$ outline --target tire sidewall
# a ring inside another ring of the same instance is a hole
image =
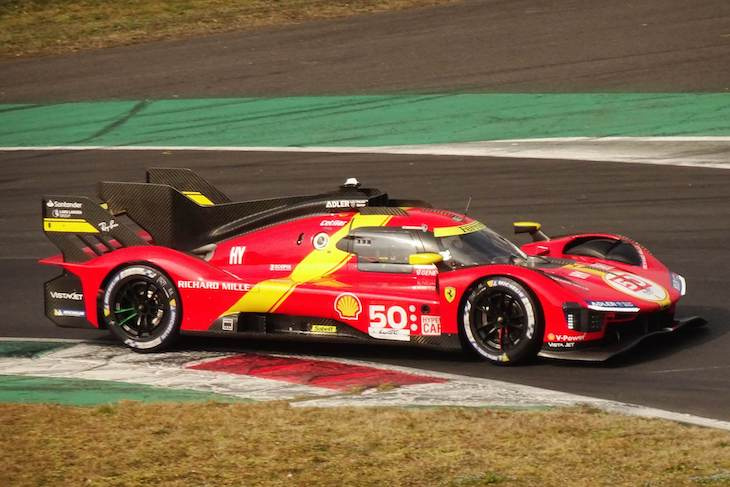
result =
[[[526,287],[517,281],[507,277],[495,276],[482,279],[475,285],[467,295],[461,308],[461,320],[463,340],[469,349],[481,357],[498,364],[506,364],[522,362],[535,357],[543,339],[543,326],[540,311],[536,301]],[[527,319],[527,329],[525,338],[515,347],[507,351],[500,351],[488,347],[475,338],[475,333],[473,315],[473,309],[483,296],[491,291],[500,291],[507,292],[516,297],[524,308]]]
[[[148,265],[136,264],[121,268],[112,273],[106,284],[102,298],[102,314],[104,322],[112,333],[126,345],[136,351],[143,352],[154,352],[166,348],[177,338],[180,319],[180,302],[179,295],[171,279],[159,270]],[[116,294],[127,283],[141,278],[151,281],[162,290],[166,301],[167,309],[162,321],[158,326],[159,332],[150,337],[142,339],[136,339],[127,334],[115,320],[111,311]]]

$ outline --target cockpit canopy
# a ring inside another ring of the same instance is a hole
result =
[[[430,232],[417,227],[362,227],[354,229],[336,245],[339,249],[357,255],[360,270],[397,272],[403,266],[410,268],[410,256],[423,253],[437,253],[442,256],[445,270],[480,265],[511,262],[516,258],[525,258],[525,254],[510,241],[483,225],[473,225],[471,231],[439,232]],[[403,267],[402,272],[410,272]]]

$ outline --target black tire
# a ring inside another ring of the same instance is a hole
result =
[[[466,297],[461,309],[462,339],[467,348],[491,362],[502,365],[524,362],[533,359],[537,354],[542,344],[544,327],[539,307],[529,291],[521,283],[506,277],[488,277],[477,284]]]
[[[156,352],[166,349],[175,341],[178,335],[181,314],[179,295],[171,279],[155,268],[140,264],[125,267],[117,270],[109,277],[102,299],[102,319],[113,334],[126,345],[137,352]]]

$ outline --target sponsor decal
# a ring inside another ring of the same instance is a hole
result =
[[[444,237],[467,234],[479,231],[485,229],[486,227],[483,223],[476,221],[463,225],[456,226],[450,227],[444,227],[434,228],[434,236],[439,237]]]
[[[234,327],[234,318],[232,317],[225,317],[222,319],[222,323],[221,327],[223,331],[233,331]]]
[[[116,223],[114,219],[112,219],[108,222],[100,222],[99,224],[99,228],[104,232],[108,232],[115,228],[117,228],[120,224]]]
[[[244,255],[246,248],[245,246],[232,246],[229,252],[229,265],[241,265]]]
[[[74,292],[70,293],[64,292],[51,291],[50,294],[51,298],[56,299],[66,300],[81,301],[83,298],[83,294],[78,292]]]
[[[591,263],[591,264],[586,266],[586,267],[606,271],[610,271],[614,269],[614,267],[610,265],[599,263]]]
[[[310,326],[310,332],[314,333],[335,334],[337,333],[337,327],[333,325],[314,324]]]
[[[324,227],[341,227],[345,226],[348,222],[344,220],[335,219],[332,219],[328,220],[322,220],[319,225],[319,226]]]
[[[444,287],[444,296],[447,302],[451,303],[452,302],[453,302],[456,296],[456,289],[453,287]]]
[[[357,320],[362,310],[362,306],[358,297],[350,293],[342,293],[335,299],[334,308],[337,312],[340,318],[344,320]]]
[[[598,311],[631,312],[637,312],[641,309],[632,302],[626,301],[587,301],[587,308]]]
[[[549,333],[547,337],[549,342],[580,342],[584,341],[586,336],[585,334],[576,336],[572,335],[558,334]]]
[[[435,276],[439,273],[435,265],[414,265],[413,267],[415,271],[416,276]]]
[[[605,274],[603,278],[606,283],[613,288],[618,291],[633,297],[653,302],[661,302],[666,300],[668,296],[666,291],[663,287],[652,281],[646,278],[637,276],[637,275],[615,269]]]
[[[577,343],[571,342],[547,342],[547,344],[548,348],[555,349],[571,349],[575,348],[576,344]]]
[[[180,289],[192,289],[215,290],[235,291],[244,292],[251,290],[251,285],[247,283],[235,282],[226,282],[214,281],[196,280],[192,281],[178,280],[176,285]]]
[[[420,225],[414,226],[405,225],[401,227],[401,228],[409,230],[417,230],[425,232],[429,231],[428,230],[428,225],[424,223]]]
[[[54,208],[51,212],[52,216],[56,218],[70,218],[82,215],[83,211],[79,210],[59,209]]]
[[[82,209],[82,202],[72,202],[62,201],[48,200],[45,205],[49,208],[55,208],[78,209]]]
[[[85,317],[85,311],[81,310],[56,309],[53,309],[53,316],[60,317]]]
[[[326,233],[319,233],[313,237],[312,243],[314,248],[318,250],[321,250],[328,246],[329,240],[329,235]]]
[[[403,306],[395,305],[371,304],[368,309],[369,322],[368,334],[373,338],[404,341],[409,341],[411,332],[418,329],[416,311],[417,309],[415,305],[410,305],[407,311]]]
[[[330,200],[326,202],[326,208],[352,208],[363,207],[367,205],[367,200]]]
[[[292,268],[291,264],[271,264],[269,268],[270,271],[291,271]]]
[[[368,330],[368,334],[373,338],[379,339],[401,341],[410,341],[410,330],[406,329],[402,329],[400,330],[396,329],[384,328],[374,328],[370,327]]]
[[[437,336],[441,335],[441,325],[439,316],[435,316],[423,315],[421,318],[421,334],[425,336]]]
[[[120,274],[119,272],[119,279],[123,279],[132,275],[144,275],[153,279],[157,278],[157,274],[151,270],[146,268],[137,267],[125,268]],[[111,283],[107,286],[107,290],[111,284]],[[115,282],[118,280],[116,279],[113,281]]]

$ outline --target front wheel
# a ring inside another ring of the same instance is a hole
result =
[[[501,364],[524,362],[536,356],[542,343],[543,335],[543,325],[537,304],[534,299],[524,286],[515,280],[505,277],[489,277],[476,285],[468,295],[462,307],[461,317],[464,342],[473,351],[494,363]]]
[[[112,333],[126,345],[137,352],[157,352],[169,347],[177,337],[180,319],[179,298],[177,291],[171,280],[160,271],[152,267],[144,265],[133,265],[116,270],[109,279],[104,291],[102,304],[103,320]]]

